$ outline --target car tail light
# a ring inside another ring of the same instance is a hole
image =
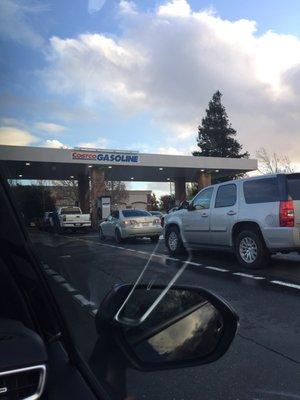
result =
[[[280,204],[279,214],[280,226],[283,227],[294,227],[295,218],[293,201],[289,200],[290,201],[281,201]]]
[[[139,223],[135,220],[124,220],[123,223],[125,226],[134,225],[138,224]]]

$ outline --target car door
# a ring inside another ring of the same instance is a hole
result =
[[[199,192],[191,202],[191,206],[189,210],[183,214],[182,219],[182,230],[184,237],[184,241],[185,241],[191,244],[210,244],[210,223],[211,201],[214,190],[214,187],[208,187]]]
[[[101,228],[104,236],[108,236],[110,235],[109,231],[110,233],[110,228],[112,220],[112,216],[110,215],[109,215],[104,222],[101,223]]]
[[[119,211],[116,210],[111,213],[111,220],[109,221],[108,230],[108,235],[114,237],[115,234],[115,230],[117,225],[119,221]]]
[[[232,228],[237,219],[238,205],[237,186],[234,182],[229,184],[225,184],[218,186],[216,190],[216,194],[214,204],[211,210],[210,223],[211,240],[214,245],[227,246],[231,246],[231,234]]]

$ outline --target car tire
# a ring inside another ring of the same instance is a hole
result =
[[[173,226],[166,230],[165,240],[166,246],[168,249],[170,255],[178,255],[184,253],[185,250],[183,242],[178,228],[174,226]]]
[[[62,229],[59,224],[55,223],[53,227],[53,233],[57,234],[62,233]]]
[[[103,232],[101,228],[99,228],[99,241],[101,241],[105,240],[105,235],[104,237]]]
[[[159,241],[159,235],[154,235],[156,236],[151,236],[150,238],[151,242],[156,243]]]
[[[250,269],[256,269],[263,268],[267,266],[270,260],[270,254],[267,249],[261,234],[259,231],[250,230],[246,230],[240,232],[237,237],[235,243],[235,253],[238,260],[239,264],[245,268]]]
[[[118,242],[118,244],[123,242],[123,241],[120,230],[118,229],[116,229],[115,232],[115,240],[117,244]]]

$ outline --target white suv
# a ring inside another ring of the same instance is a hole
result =
[[[234,251],[241,266],[252,268],[259,268],[267,264],[270,254],[279,252],[286,253],[294,251],[300,251],[300,174],[275,174],[230,181],[206,187],[197,194],[191,202],[185,204],[176,212],[166,215],[164,223],[165,227],[164,233],[166,245],[171,255],[178,254],[186,248],[193,249],[210,248]]]

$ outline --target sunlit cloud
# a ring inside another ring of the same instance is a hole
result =
[[[0,128],[0,144],[3,145],[7,145],[26,146],[31,145],[37,142],[39,139],[27,131],[25,130],[19,129],[15,127],[5,126],[1,127]]]
[[[293,162],[300,158],[297,148],[289,143],[298,141],[300,121],[300,64],[300,41],[298,37],[269,31],[258,35],[255,21],[247,19],[231,20],[223,19],[210,10],[195,11],[186,0],[173,0],[157,6],[154,10],[145,12],[137,10],[133,2],[134,13],[122,12],[122,31],[118,36],[110,37],[101,33],[86,33],[70,39],[53,37],[50,42],[49,64],[42,74],[48,86],[53,92],[66,94],[74,96],[85,104],[96,106],[107,100],[123,113],[136,113],[147,112],[165,131],[164,143],[173,136],[173,147],[179,151],[189,145],[204,114],[212,94],[218,89],[224,94],[223,101],[233,126],[238,132],[238,140],[254,155],[257,148],[261,146],[289,155]],[[128,11],[128,2],[122,2],[119,6]],[[289,141],[285,140],[287,131],[289,135]]]

